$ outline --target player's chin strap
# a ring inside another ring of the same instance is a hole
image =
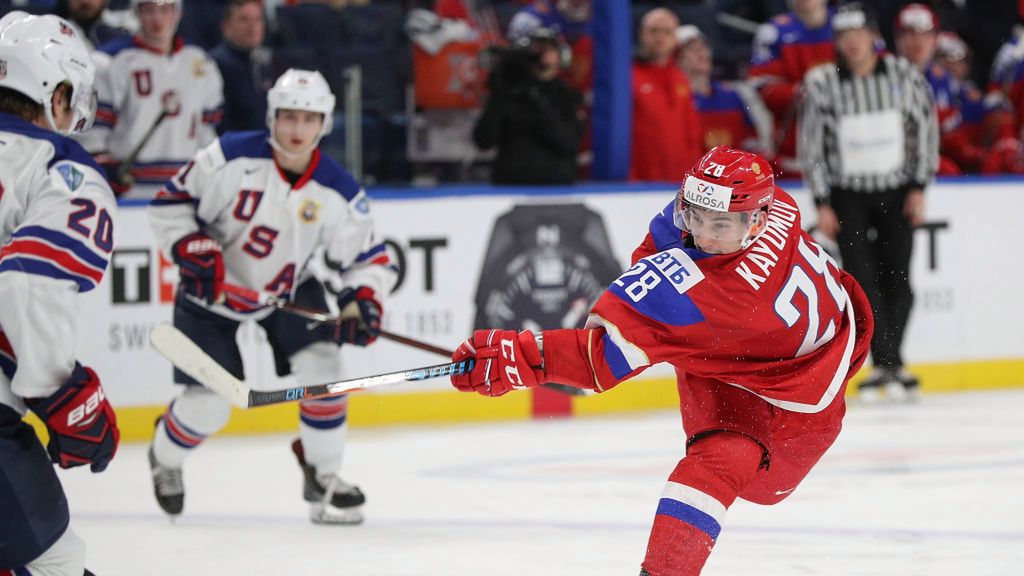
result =
[[[764,218],[765,222],[760,231],[751,237],[749,229],[744,239],[740,243],[740,249],[744,250],[759,239],[767,230],[767,221],[769,210],[763,210],[757,213],[759,218]]]

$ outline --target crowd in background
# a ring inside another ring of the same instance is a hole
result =
[[[265,128],[265,94],[277,74],[290,67],[319,68],[340,96],[345,82],[343,67],[354,64],[363,67],[362,115],[364,170],[368,182],[460,179],[487,179],[504,184],[562,184],[589,177],[591,111],[593,103],[593,47],[590,0],[338,0],[302,3],[293,0],[180,2],[181,18],[173,32],[206,50],[219,75],[205,74],[199,82],[222,83],[223,117],[212,95],[199,117],[217,131]],[[748,149],[769,157],[782,178],[796,178],[803,172],[795,141],[805,73],[816,65],[836,61],[827,0],[634,1],[633,131],[630,180],[675,181],[706,149],[723,144]],[[905,56],[925,75],[932,89],[941,130],[940,175],[1024,173],[1020,108],[1024,101],[1024,42],[1015,26],[1022,8],[1015,0],[935,0],[923,3],[868,1],[879,18],[878,52]],[[122,0],[13,1],[0,6],[59,13],[76,23],[101,54],[126,37],[144,35],[133,2]],[[169,161],[159,173],[172,173],[194,150],[171,154],[144,150],[140,157]],[[118,150],[123,157],[136,141],[90,147],[97,154]],[[340,158],[345,145],[339,129],[323,145]],[[125,116],[112,116],[101,95],[100,127]],[[479,170],[430,170],[440,165],[483,167]],[[122,130],[123,138],[141,139],[142,130]]]

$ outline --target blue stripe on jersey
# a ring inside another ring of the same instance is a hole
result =
[[[100,46],[97,50],[112,56],[127,48],[135,47],[135,44],[132,36],[123,36],[114,39]]]
[[[351,174],[343,168],[321,150],[321,155],[320,160],[311,178],[321,185],[336,191],[340,194],[347,200],[351,201],[360,191],[360,187]]]
[[[376,245],[370,249],[360,254],[356,257],[355,261],[358,262],[364,261],[370,259],[380,253],[384,252],[386,249],[385,243],[381,243]]]
[[[0,353],[0,370],[10,381],[13,377],[18,365],[13,360],[2,353]]]
[[[684,503],[668,498],[662,498],[659,503],[656,514],[668,516],[690,525],[706,533],[712,540],[716,540],[721,531],[721,526],[713,517],[694,507]]]
[[[100,174],[104,173],[96,163],[91,154],[85,151],[79,143],[69,138],[42,128],[10,114],[0,113],[0,132],[8,132],[39,140],[44,140],[52,144],[55,150],[54,156],[50,159],[47,168],[51,168],[55,164],[63,160],[69,160],[92,168]]]
[[[269,131],[263,130],[261,131],[229,132],[220,137],[219,143],[226,162],[239,158],[272,158],[272,150],[268,141]]]
[[[646,292],[637,302],[626,292],[626,288],[618,285],[617,281],[610,286],[608,291],[643,315],[660,323],[675,326],[688,326],[704,321],[704,316],[696,305],[687,294],[679,294],[667,279],[656,272],[660,281],[652,288],[645,288]],[[639,281],[640,275],[621,278],[626,287],[631,287],[632,283]],[[652,269],[649,265],[648,270]]]
[[[91,250],[78,240],[63,233],[39,226],[26,226],[18,229],[11,238],[21,238],[26,237],[39,238],[59,247],[70,251],[83,261],[101,270],[105,270],[107,266],[107,260]]]
[[[15,568],[13,572],[14,576],[33,576],[25,567],[21,567],[19,568]]]
[[[607,333],[602,338],[604,345],[604,356],[607,364],[616,378],[621,379],[630,373],[632,369],[621,350],[612,340]]]
[[[187,204],[192,204],[197,206],[199,203],[199,199],[187,198],[155,198],[147,203],[151,206],[165,206]]]
[[[26,273],[58,279],[75,281],[79,288],[79,292],[86,292],[96,287],[91,279],[71,273],[50,263],[25,257],[6,257],[0,265],[0,272],[11,271]]]

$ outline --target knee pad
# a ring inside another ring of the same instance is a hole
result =
[[[728,507],[739,493],[752,481],[763,462],[765,451],[759,443],[747,436],[737,433],[725,431],[707,433],[693,438],[687,448],[687,454],[673,473],[669,480],[692,486],[709,494]]]
[[[289,359],[293,375],[300,386],[308,386],[320,384],[337,380],[341,378],[341,358],[338,346],[332,342],[321,341],[312,343],[294,354]]]
[[[86,547],[84,541],[76,535],[69,526],[60,538],[40,556],[26,565],[28,572],[34,576],[81,576],[85,570]]]
[[[230,417],[231,411],[231,406],[230,402],[205,387],[197,386],[188,386],[186,390],[175,399],[169,409],[175,420],[185,425],[188,429],[204,436],[208,436],[218,431],[226,425]]]

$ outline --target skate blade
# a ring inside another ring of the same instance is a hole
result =
[[[359,506],[348,508],[338,508],[328,505],[323,505],[319,503],[310,504],[310,519],[314,524],[323,525],[357,525],[363,523],[364,519],[361,510]]]

